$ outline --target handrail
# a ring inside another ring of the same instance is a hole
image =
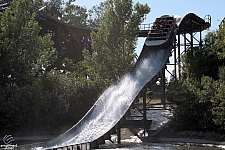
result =
[[[153,24],[151,23],[147,24],[140,24],[139,27],[140,30],[150,30]]]
[[[204,20],[205,22],[210,24],[211,26],[211,16],[210,15],[206,15],[204,18]]]
[[[0,1],[0,11],[2,11],[7,8],[10,4],[10,2],[13,0],[9,0],[5,1]]]
[[[168,39],[169,36],[171,32],[172,28],[175,28],[173,27],[177,25],[176,24],[174,20],[173,21],[173,22],[171,26],[170,27],[169,29],[168,27],[169,31],[167,32],[163,32],[163,28],[162,30],[159,29],[157,33],[150,33],[152,35],[154,35],[150,37],[148,33],[148,38],[149,40],[162,39]],[[154,29],[150,29],[150,32],[153,30]],[[166,33],[166,35],[163,34]]]
[[[2,0],[4,1],[0,1],[0,4],[8,4],[13,0]]]

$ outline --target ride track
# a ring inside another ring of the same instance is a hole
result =
[[[189,20],[199,22],[205,26],[201,27],[207,29],[210,25],[202,19],[192,13],[188,13],[185,17],[181,18],[177,18],[177,23],[176,21],[177,28],[170,37],[170,42],[163,48],[158,47],[158,49],[154,48],[154,49],[144,44],[140,55],[136,63],[132,69],[126,74],[116,82],[113,84],[103,93],[92,107],[80,121],[63,134],[54,139],[48,141],[45,149],[53,149],[59,147],[64,147],[70,145],[78,145],[84,143],[89,143],[91,148],[105,142],[99,142],[110,138],[110,134],[115,132],[115,129],[119,127],[125,114],[133,102],[135,98],[142,89],[162,68],[166,63],[170,55],[178,29],[184,25],[190,22]]]

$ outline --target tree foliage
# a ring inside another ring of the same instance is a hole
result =
[[[215,81],[214,80],[214,85],[216,89],[216,91],[214,95],[212,96],[210,100],[211,100],[213,104],[212,113],[214,115],[213,122],[214,122],[216,126],[218,126],[220,131],[225,132],[225,100],[225,81],[224,83],[225,75],[225,70],[224,66],[220,68],[219,75],[219,80]]]
[[[61,20],[64,22],[69,24],[72,25],[80,27],[86,27],[87,17],[87,12],[86,8],[84,8],[80,6],[74,4],[71,2],[75,2],[75,0],[68,0],[70,1],[66,2],[65,7],[63,11],[63,15],[61,16],[63,16]]]
[[[223,22],[219,27],[219,28],[216,32],[217,37],[215,42],[214,45],[215,46],[215,50],[217,54],[220,59],[225,59],[225,25]]]
[[[64,0],[63,1],[61,0],[49,0],[45,1],[41,0],[43,2],[41,2],[45,7],[46,5],[45,12],[46,13],[48,13],[46,14],[55,18],[59,19],[63,17],[63,5],[65,4]]]
[[[88,27],[97,29],[100,28],[101,24],[101,15],[104,13],[102,13],[104,9],[104,3],[102,2],[98,5],[94,6],[90,9],[88,11],[88,19],[87,21]]]
[[[1,13],[1,46],[0,44],[1,50],[1,85],[9,84],[19,86],[31,82],[33,76],[41,74],[44,71],[43,68],[47,68],[54,60],[54,50],[51,46],[53,44],[49,36],[42,37],[38,36],[40,29],[37,22],[34,19],[35,14],[30,14],[30,10],[31,2],[20,1],[22,2],[12,2],[12,10],[8,9],[3,13]]]
[[[87,79],[77,78],[80,71],[76,72],[70,72],[75,70],[74,65],[71,60],[67,58],[62,60],[61,64],[63,64],[62,68],[58,68],[54,67],[57,59],[55,50],[53,47],[53,42],[49,34],[41,35],[40,34],[41,29],[35,19],[35,13],[32,13],[33,3],[36,6],[41,6],[41,2],[39,0],[34,2],[23,0],[12,2],[10,8],[0,13],[0,86],[0,121],[0,132],[2,132],[10,130],[11,133],[16,130],[22,134],[28,132],[45,133],[54,133],[61,130],[62,126],[67,126],[67,128],[80,119],[88,110],[93,103],[99,93],[101,87],[98,87],[95,82],[90,83]]]
[[[225,77],[224,70],[224,47],[225,43],[224,24],[222,24],[216,32],[214,31],[208,33],[205,37],[205,43],[203,47],[196,47],[191,50],[185,54],[183,58],[183,71],[182,78],[178,81],[172,81],[169,86],[168,99],[174,102],[177,106],[175,110],[174,116],[172,119],[172,123],[175,128],[183,130],[190,130],[213,131],[219,131],[223,133],[225,132],[225,119],[224,121],[225,113],[225,103],[224,96],[225,86],[224,81]]]
[[[1,19],[0,34],[0,75],[1,98],[2,102],[0,108],[1,106],[1,119],[6,120],[4,119],[10,118],[12,122],[19,122],[23,121],[24,117],[27,112],[23,112],[24,108],[28,107],[27,103],[20,102],[22,97],[19,98],[17,94],[21,90],[27,85],[32,85],[35,78],[39,76],[44,73],[46,68],[50,66],[55,60],[55,49],[52,47],[53,43],[48,35],[41,37],[39,35],[40,28],[38,24],[34,19],[35,15],[30,12],[30,10],[32,5],[31,1],[22,0],[18,1],[12,1],[10,9],[6,9],[4,12],[0,12],[0,21]],[[9,109],[14,109],[16,110],[11,110],[11,114]],[[17,117],[17,115],[21,115],[21,117]],[[16,108],[9,108],[13,106]]]
[[[134,63],[135,52],[134,51],[136,44],[137,39],[138,25],[144,20],[145,16],[150,10],[147,4],[143,5],[138,3],[133,6],[133,2],[130,0],[108,0],[102,5],[105,9],[101,9],[102,13],[100,17],[100,28],[98,28],[98,32],[92,32],[91,36],[92,42],[92,48],[93,50],[91,54],[87,51],[84,51],[84,60],[82,63],[83,67],[86,68],[86,74],[89,78],[93,80],[97,78],[101,78],[110,81],[114,81],[128,71]]]
[[[212,114],[210,111],[212,104],[208,99],[203,101],[202,99],[201,101],[201,95],[203,92],[202,90],[200,94],[199,91],[199,86],[198,82],[187,80],[189,81],[179,81],[170,83],[168,89],[169,91],[168,96],[168,100],[169,100],[177,105],[176,106],[174,114],[172,119],[171,120],[171,124],[175,130],[184,130],[203,131],[211,131],[213,127],[212,122]]]
[[[194,47],[192,51],[189,51],[188,50],[187,55],[185,55],[183,59],[185,59],[184,64],[185,68],[182,68],[188,72],[188,77],[192,78],[198,81],[200,81],[202,76],[209,76],[213,78],[214,79],[218,79],[217,74],[219,66],[219,60],[216,54],[204,48],[196,47]]]

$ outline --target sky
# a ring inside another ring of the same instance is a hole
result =
[[[146,16],[146,20],[142,23],[148,24],[149,23],[153,23],[155,19],[156,18],[166,14],[171,15],[178,15],[182,17],[189,13],[194,13],[198,16],[202,18],[203,18],[207,15],[211,15],[211,26],[209,30],[210,31],[212,31],[218,29],[218,26],[225,16],[225,0],[169,0],[138,0],[133,0],[134,3],[138,2],[142,4],[146,4],[147,3],[151,10],[149,14]],[[76,0],[75,3],[76,4],[80,6],[83,6],[89,9],[93,6],[97,5],[105,1],[103,0],[91,0],[91,3],[90,0]],[[136,53],[139,55],[142,49],[142,47],[144,43],[145,38],[139,38],[138,40],[138,44],[136,49]],[[206,31],[204,32],[203,33],[203,37],[208,32]],[[169,76],[168,73],[167,76]]]

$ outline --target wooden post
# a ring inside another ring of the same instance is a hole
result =
[[[142,92],[144,93],[142,93],[143,97],[143,116],[144,124],[146,124],[147,118],[146,106],[147,92],[147,86],[145,85]],[[146,128],[144,128],[144,135],[145,137]]]
[[[121,144],[121,129],[119,124],[119,127],[117,129],[117,143],[120,144]]]
[[[146,109],[146,103],[147,93],[146,95],[147,89],[145,85],[142,92],[143,98],[143,119],[146,120],[147,120]]]
[[[180,79],[181,75],[181,58],[180,54],[181,50],[180,39],[180,34],[178,29],[178,44],[177,42],[178,49],[178,79]],[[177,63],[175,64],[176,66],[177,64]]]
[[[164,110],[165,108],[165,65],[162,69],[162,83],[161,81],[162,87],[162,97],[161,102],[163,105]]]

